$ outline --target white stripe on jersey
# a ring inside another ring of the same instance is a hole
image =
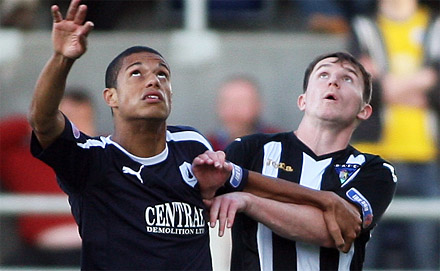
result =
[[[100,136],[101,141],[94,139],[89,139],[84,143],[77,143],[78,146],[82,148],[87,149],[91,147],[98,147],[105,148],[106,145],[110,144],[115,146],[125,154],[133,160],[141,164],[146,165],[153,165],[159,163],[167,159],[168,153],[168,146],[166,145],[164,150],[159,154],[152,157],[146,157],[148,158],[136,156],[130,153],[117,143],[112,140],[111,136],[105,137]]]
[[[102,136],[100,137],[101,141],[100,141],[96,139],[89,139],[84,143],[77,143],[77,147],[78,146],[84,149],[89,149],[92,147],[98,147],[105,148],[106,144],[108,143],[106,138]]]
[[[321,186],[322,176],[325,170],[329,165],[332,161],[331,157],[321,161],[317,161],[305,153],[303,153],[303,162],[300,181],[300,185],[316,190],[320,190]]]
[[[105,148],[106,144],[111,144],[115,146],[123,152],[132,159],[137,162],[144,165],[153,165],[159,163],[167,159],[168,153],[168,147],[166,144],[164,151],[157,155],[152,157],[145,158],[136,156],[130,153],[117,143],[112,140],[111,136],[105,137],[100,137],[101,140],[93,139],[89,139],[84,143],[77,143],[78,146],[85,149],[89,149],[91,147],[98,147]],[[167,130],[166,133],[166,141],[196,141],[201,143],[206,146],[207,149],[212,150],[212,146],[210,144],[203,136],[198,133],[194,131],[185,131],[172,133]]]
[[[273,257],[272,236],[272,232],[269,228],[262,224],[258,222],[257,237],[257,242],[259,254],[260,262],[260,270],[269,271],[273,271]],[[264,147],[264,153],[262,173],[263,175],[273,177],[277,177],[278,173],[278,167],[271,166],[274,163],[278,164],[280,161],[282,147],[280,142],[268,142]]]
[[[321,161],[317,161],[305,153],[303,153],[303,162],[300,180],[300,185],[316,190],[320,190],[321,186],[322,176],[325,170],[333,160],[330,158]],[[320,248],[319,246],[296,242],[297,260],[297,270],[320,270]]]
[[[212,151],[213,150],[211,144],[200,134],[194,131],[187,131],[177,132],[171,133],[171,132],[167,130],[166,136],[166,140],[169,141],[197,141],[203,144],[204,144],[207,149]]]
[[[354,255],[354,245],[353,243],[350,249],[347,253],[343,253],[339,252],[339,258],[338,271],[343,271],[350,270],[350,265]]]

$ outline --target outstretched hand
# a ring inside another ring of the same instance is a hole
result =
[[[232,192],[216,197],[211,200],[204,200],[205,205],[209,208],[209,217],[210,225],[213,229],[215,226],[218,219],[219,221],[218,234],[221,238],[223,236],[226,228],[232,228],[235,219],[236,213],[244,211],[247,206],[247,201],[246,201],[248,193],[240,192]]]
[[[232,170],[232,164],[226,161],[225,157],[225,153],[221,151],[207,151],[194,159],[192,165],[192,169],[193,173],[198,181],[199,186],[201,193],[203,199],[212,199],[215,195],[216,191],[221,187],[222,187],[228,178],[230,178]]]
[[[67,58],[76,59],[83,55],[87,48],[87,36],[93,28],[93,23],[89,21],[85,22],[87,11],[87,6],[79,4],[81,0],[72,0],[69,6],[65,19],[64,19],[57,5],[51,6],[51,11],[53,19],[52,41],[55,53],[60,54]]]
[[[359,210],[352,204],[332,192],[326,192],[330,203],[324,211],[324,218],[329,232],[335,242],[337,248],[346,254],[349,250],[356,237],[360,234],[362,222]]]

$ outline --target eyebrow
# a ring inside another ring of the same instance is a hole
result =
[[[140,62],[137,62],[133,63],[129,65],[125,68],[125,72],[126,71],[133,66],[139,65],[143,64]]]
[[[125,68],[125,72],[126,71],[130,68],[137,65],[142,65],[142,62],[137,61],[139,62],[135,62],[129,65]],[[167,72],[170,72],[170,70],[168,66],[165,62],[161,61],[162,62],[159,62],[158,66],[160,66],[165,68],[169,71]]]
[[[356,71],[357,70],[348,67],[344,67],[342,68],[346,70],[350,73],[353,73],[356,77],[360,77],[359,76]],[[327,67],[329,67],[333,65],[331,64],[322,64],[316,68],[315,71],[315,72],[322,68]]]

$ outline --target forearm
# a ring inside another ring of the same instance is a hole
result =
[[[248,203],[244,212],[253,219],[262,223],[268,227],[278,235],[288,239],[304,242],[326,247],[335,247],[335,244],[327,229],[326,224],[324,220],[322,211],[314,207],[310,206],[283,203],[258,197],[251,194],[244,194]]]
[[[29,121],[37,136],[42,141],[49,141],[60,134],[64,127],[64,119],[58,108],[59,105],[63,96],[68,74],[73,64],[74,60],[66,58],[60,54],[54,54],[45,65],[37,81],[29,113]]]
[[[264,198],[290,203],[314,206],[322,210],[327,210],[331,198],[335,196],[333,192],[319,191],[302,186],[298,184],[277,178],[268,177],[256,172],[249,171],[248,181],[243,191],[245,191]]]
[[[438,76],[433,69],[426,68],[411,75],[401,76],[389,74],[383,77],[381,81],[384,101],[394,104],[406,104],[414,106],[426,106],[426,93],[435,86]]]

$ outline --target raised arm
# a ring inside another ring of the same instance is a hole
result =
[[[87,6],[79,4],[80,0],[72,0],[68,9],[65,20],[63,19],[58,6],[52,6],[51,10],[53,19],[52,40],[54,52],[43,69],[38,79],[36,84],[28,118],[36,136],[44,149],[48,146],[62,133],[64,127],[64,117],[58,109],[59,105],[64,93],[67,77],[70,70],[75,60],[82,56],[86,52],[87,36],[93,27],[93,23],[89,22],[84,23],[87,10]]]
[[[360,232],[362,223],[359,210],[350,203],[332,192],[315,190],[304,187],[298,184],[277,178],[268,177],[256,172],[249,171],[248,180],[243,190],[257,196],[282,202],[314,206],[322,211],[327,230],[332,237],[338,249],[344,252],[348,251],[353,241]],[[223,153],[207,151],[203,154],[198,156],[193,162],[193,172],[197,179],[204,199],[212,199],[216,190],[223,186],[230,179],[231,173],[233,167],[226,161]]]

